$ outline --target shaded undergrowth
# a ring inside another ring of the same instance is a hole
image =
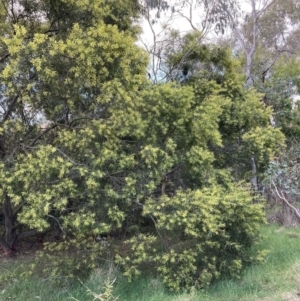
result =
[[[145,276],[129,284],[118,269],[111,264],[106,264],[97,268],[89,278],[80,282],[79,280],[63,281],[60,285],[52,279],[33,275],[25,277],[19,274],[19,267],[21,262],[27,264],[36,259],[27,259],[21,258],[13,260],[2,260],[0,264],[0,271],[1,275],[12,275],[0,284],[0,300],[35,300],[52,301],[73,300],[88,301],[94,298],[89,292],[94,292],[100,296],[104,296],[105,283],[114,281],[112,295],[110,300],[114,300],[118,297],[119,301],[196,301],[229,300],[233,301],[241,300],[245,301],[256,300],[270,301],[283,300],[293,301],[300,300],[300,228],[283,228],[273,225],[269,225],[262,228],[263,242],[257,247],[270,250],[264,264],[248,266],[239,279],[224,279],[210,286],[208,290],[198,291],[192,289],[188,292],[183,292],[179,294],[172,294],[167,291],[160,280]]]

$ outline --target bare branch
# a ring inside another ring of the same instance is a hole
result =
[[[40,133],[32,142],[30,145],[30,146],[34,146],[37,141],[44,135],[50,131],[58,126],[57,124],[56,124],[52,126],[47,128]]]
[[[72,163],[75,165],[79,165],[83,166],[86,164],[78,163],[74,161],[61,150],[60,149],[56,147],[56,150],[60,153]]]
[[[230,11],[228,11],[228,16],[230,20],[232,29],[237,39],[238,39],[242,46],[245,52],[247,52],[247,47],[245,41],[242,36],[239,30],[238,31],[238,26],[232,15]]]
[[[2,57],[1,56],[0,63],[2,63],[11,55],[8,53],[6,54]]]
[[[155,228],[164,246],[165,250],[169,249],[168,248],[168,247],[165,242],[165,241],[161,235],[161,234],[159,230],[156,222],[154,218],[150,213],[149,216],[152,221],[153,221]],[[142,207],[144,207],[144,204],[143,204],[136,201],[132,201]]]
[[[193,24],[193,1],[189,2],[191,1],[186,1],[189,5],[189,17],[188,17],[180,11],[178,11],[178,14],[182,17],[188,21],[191,26],[193,30],[198,31],[200,30]]]
[[[279,192],[279,190],[278,190],[276,185],[272,179],[272,184],[274,187],[277,195],[283,202],[284,200],[284,203],[294,211],[296,215],[300,218],[300,210],[295,207],[289,203],[287,199],[284,196],[284,194]]]
[[[258,19],[269,7],[277,1],[278,0],[274,0],[269,3],[266,3],[266,4],[257,14]]]
[[[69,241],[70,239],[68,236],[60,223],[60,222],[57,218],[53,216],[48,214],[47,216],[55,220],[57,223],[61,231],[65,236]]]

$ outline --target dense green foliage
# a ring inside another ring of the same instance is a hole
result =
[[[147,54],[135,44],[135,35],[139,30],[132,24],[139,7],[129,0],[119,8],[119,1],[97,0],[90,1],[61,0],[57,1],[34,1],[32,5],[22,0],[16,8],[12,0],[1,3],[1,29],[3,35],[0,41],[1,65],[1,131],[0,142],[1,164],[1,198],[6,238],[0,240],[4,252],[12,248],[22,228],[36,229],[41,232],[56,228],[62,235],[62,241],[48,244],[49,250],[82,250],[74,258],[77,270],[82,266],[93,268],[95,258],[99,257],[105,248],[96,239],[104,233],[119,239],[128,239],[131,249],[117,243],[114,248],[118,261],[124,266],[126,275],[138,274],[138,266],[152,262],[169,287],[175,290],[188,285],[204,286],[224,273],[237,274],[246,263],[260,258],[259,254],[249,255],[248,250],[257,239],[259,226],[264,220],[261,205],[252,202],[254,197],[247,185],[235,182],[249,179],[250,158],[254,153],[262,167],[284,143],[284,137],[279,129],[268,126],[272,110],[263,105],[260,94],[253,89],[247,89],[239,72],[240,68],[227,51],[210,46],[196,45],[193,33],[185,38],[196,48],[189,59],[206,65],[206,73],[196,69],[192,77],[183,82],[174,79],[171,83],[153,84],[146,77]],[[182,56],[181,49],[177,49],[170,61]],[[55,256],[56,263],[53,273],[62,265]]]
[[[245,264],[254,260],[249,253],[249,249],[257,239],[259,227],[264,220],[264,214],[261,206],[253,205],[253,201],[248,191],[238,187],[232,187],[225,189],[215,186],[206,189],[190,191],[178,191],[175,196],[170,197],[162,196],[159,201],[152,199],[147,200],[143,214],[152,216],[156,227],[157,233],[150,235],[141,234],[126,242],[130,247],[131,252],[124,258],[118,257],[118,262],[125,267],[125,275],[130,277],[140,273],[139,267],[145,264],[154,265],[166,284],[173,290],[177,290],[181,287],[204,287],[222,275],[236,276]],[[259,259],[257,253],[255,259]]]

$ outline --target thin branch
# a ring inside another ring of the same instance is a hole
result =
[[[156,53],[156,45],[157,47],[156,38],[156,34],[153,28],[152,24],[150,20],[150,15],[149,10],[148,8],[147,17],[148,18],[146,18],[151,30],[153,38],[153,52]],[[155,69],[155,57],[153,54],[152,59],[152,70],[155,81],[156,83],[157,81],[157,75]]]
[[[43,131],[34,139],[30,145],[30,146],[34,146],[35,143],[44,135],[50,131],[58,126],[57,124],[56,124],[52,126],[47,128]]]
[[[69,127],[71,127],[73,123],[77,122],[75,121],[84,120],[93,120],[93,118],[87,117],[79,117],[81,118],[77,118],[73,120],[69,123]]]
[[[190,7],[189,12],[189,17],[188,17],[182,13],[183,12],[178,11],[179,15],[187,20],[192,28],[194,30],[198,32],[199,32],[199,30],[193,23],[193,7],[192,2],[191,4],[188,0],[187,3],[188,3]]]
[[[258,19],[272,4],[276,2],[276,0],[274,0],[269,3],[264,6],[266,7],[263,7],[257,14]]]
[[[157,224],[154,218],[150,213],[149,215],[150,219],[153,221],[155,228],[164,246],[165,250],[167,250],[168,249],[166,244],[165,241],[161,235],[160,231],[158,229]],[[136,201],[132,201],[142,207],[144,207],[144,204],[140,203]]]
[[[5,54],[2,58],[1,56],[0,63],[3,63],[10,55],[10,53]]]
[[[14,215],[15,220],[17,218],[17,214],[21,211],[22,207],[27,203],[27,201],[23,201],[15,210]]]
[[[60,153],[72,163],[75,165],[79,165],[84,166],[85,164],[78,163],[74,161],[61,150],[60,149],[56,147],[56,150]]]
[[[237,27],[237,24],[234,19],[231,13],[228,10],[228,16],[230,20],[232,29],[237,38],[240,42],[241,43],[243,48],[246,53],[247,51],[247,47],[245,42],[240,32]]]
[[[251,0],[252,9],[253,25],[253,30],[252,45],[250,53],[252,59],[254,53],[256,49],[257,40],[258,32],[258,26],[257,22],[258,20],[258,16],[256,11],[255,0]]]
[[[61,224],[60,223],[60,222],[57,218],[53,216],[48,214],[47,216],[55,220],[57,223],[61,231],[66,237],[69,241],[70,239],[64,230]]]
[[[279,194],[281,193],[279,192],[276,185],[272,179],[272,184],[274,187],[277,195],[281,200],[285,202],[285,204],[289,206],[296,214],[300,219],[300,210],[295,207],[289,203],[287,199],[284,197],[283,193]]]

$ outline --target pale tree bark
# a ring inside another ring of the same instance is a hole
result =
[[[287,194],[277,186],[276,182],[273,179],[271,182],[271,187],[273,187],[274,188],[275,194],[283,203],[282,209],[283,207],[283,213],[287,213],[288,216],[291,216],[291,212],[297,217],[298,221],[299,224],[300,220],[300,209],[299,209],[291,204],[291,203],[286,196]],[[286,217],[284,216],[283,216],[283,222],[287,222],[285,221]]]
[[[276,2],[276,0],[270,0],[265,2],[262,7],[258,9],[256,5],[257,0],[250,0],[251,9],[251,13],[252,25],[251,34],[252,36],[251,40],[247,40],[243,35],[239,27],[239,22],[232,14],[229,10],[227,11],[229,23],[233,33],[235,37],[239,42],[242,48],[246,58],[245,73],[247,86],[252,87],[253,85],[252,71],[253,67],[253,59],[255,52],[257,48],[258,34],[258,20],[267,10],[270,6]]]
[[[252,176],[251,181],[252,186],[256,192],[257,190],[258,192],[258,185],[257,168],[256,161],[254,156],[252,156],[251,159]]]
[[[245,68],[246,84],[247,87],[253,87],[254,83],[253,78],[253,61],[255,52],[257,48],[258,36],[259,35],[258,28],[258,21],[261,16],[265,13],[270,6],[276,2],[276,0],[267,0],[263,3],[259,0],[261,7],[258,9],[256,4],[257,0],[250,0],[251,14],[252,23],[251,34],[251,39],[247,40],[243,35],[239,27],[238,21],[234,17],[228,9],[228,17],[232,31],[235,37],[239,42],[243,50],[246,60]],[[251,163],[252,175],[251,182],[253,187],[255,191],[258,191],[257,165],[255,156],[253,155],[251,158]],[[271,125],[275,125],[274,124],[273,116],[270,116],[270,121]]]

